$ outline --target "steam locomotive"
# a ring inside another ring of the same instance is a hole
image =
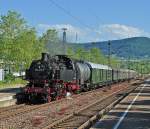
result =
[[[29,83],[27,85],[24,89],[22,93],[18,95],[20,99],[26,102],[30,102],[34,103],[39,102],[49,102],[53,100],[57,100],[63,97],[65,97],[67,92],[76,93],[83,91],[91,90],[103,85],[111,84],[111,83],[125,80],[134,78],[137,74],[136,72],[131,70],[117,69],[113,69],[106,65],[98,64],[81,60],[72,59],[65,55],[56,55],[52,57],[50,57],[50,55],[46,53],[42,53],[42,58],[39,60],[35,60],[31,63],[30,68],[26,70],[26,79]]]

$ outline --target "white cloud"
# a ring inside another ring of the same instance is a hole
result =
[[[149,33],[145,32],[145,31],[135,27],[125,25],[117,24],[108,24],[100,26],[98,31],[101,35],[102,38],[103,36],[103,38],[108,40],[111,39],[109,40],[117,39],[121,39],[131,37],[136,37],[145,36],[149,37],[150,35]]]
[[[70,24],[59,24],[51,25],[43,24],[39,24],[37,27],[38,31],[40,34],[46,31],[47,29],[52,28],[57,30],[60,38],[62,38],[62,28],[67,28],[67,40],[71,42],[75,42],[76,40],[76,32],[78,36],[78,38],[77,42],[91,42],[109,40],[121,39],[131,37],[136,37],[143,36],[150,37],[150,34],[146,32],[145,31],[135,27],[125,25],[117,24],[108,24],[102,25],[98,27],[94,30],[92,30],[88,28],[81,28],[74,26]]]

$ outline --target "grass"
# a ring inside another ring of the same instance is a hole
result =
[[[28,82],[20,78],[15,78],[14,80],[2,81],[0,81],[0,89],[12,87],[18,86],[16,85],[19,84],[24,85]]]

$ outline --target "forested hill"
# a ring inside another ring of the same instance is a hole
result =
[[[150,58],[150,38],[144,37],[132,37],[134,38],[130,38],[119,40],[114,40],[110,41],[111,43],[111,51],[113,55],[120,57],[129,58],[127,57],[133,58],[137,58],[141,59],[146,58]],[[74,48],[75,47],[82,47],[86,49],[91,49],[89,48],[95,47],[101,49],[104,54],[107,55],[108,51],[108,41],[104,41],[104,42],[86,43],[78,44],[72,44]]]

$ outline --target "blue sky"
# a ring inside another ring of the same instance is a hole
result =
[[[39,36],[49,28],[56,28],[61,36],[61,27],[68,27],[67,34],[67,39],[74,42],[76,33],[77,33],[78,37],[77,42],[85,42],[92,41],[107,40],[120,39],[128,37],[141,36],[145,36],[150,37],[150,20],[149,16],[150,8],[149,9],[150,1],[148,0],[53,0],[57,4],[64,8],[72,14],[76,19],[71,17],[62,10],[54,5],[50,0],[0,0],[0,14],[6,14],[8,10],[14,10],[19,12],[26,20],[30,26],[34,26],[37,29]]]

